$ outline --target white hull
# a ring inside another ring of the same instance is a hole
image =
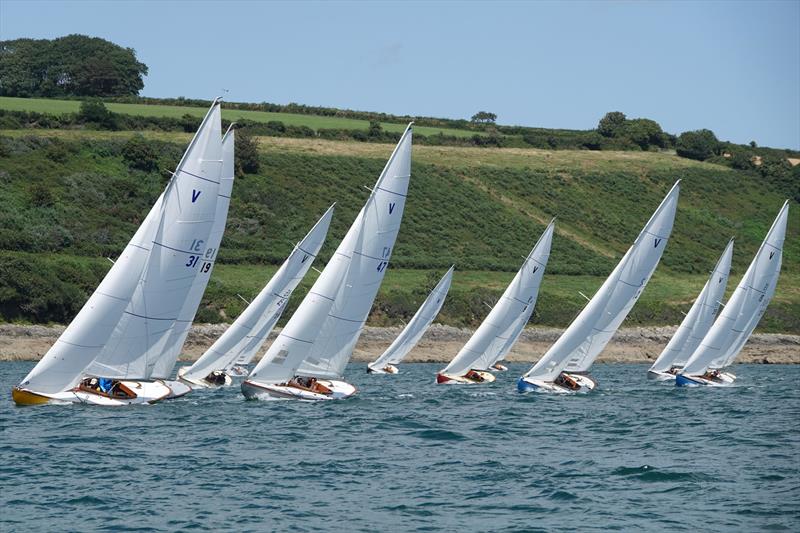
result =
[[[321,379],[316,382],[331,390],[331,394],[324,394],[284,384],[265,384],[245,379],[241,386],[243,395],[250,400],[285,400],[318,401],[345,399],[355,394],[358,390],[352,385],[342,381]]]
[[[680,374],[676,379],[676,386],[700,386],[723,387],[730,386],[734,383],[736,376],[727,372],[720,372],[715,378],[709,378],[702,376],[695,376]]]
[[[492,372],[504,372],[509,370],[506,366],[499,363],[496,363],[488,369]]]
[[[374,367],[367,365],[367,373],[372,374],[398,374],[399,370],[396,366],[389,364],[381,368]]]
[[[226,374],[234,378],[241,378],[245,377],[249,375],[249,370],[245,366],[239,365],[235,365],[225,370]]]
[[[596,382],[590,377],[586,375],[564,373],[576,382],[579,388],[575,389],[560,385],[552,381],[546,381],[522,377],[517,381],[517,389],[521,392],[536,392],[561,394],[584,393],[592,391],[596,388]]]
[[[162,381],[137,381],[124,380],[120,382],[137,395],[133,398],[114,398],[97,393],[90,392],[76,388],[72,390],[52,394],[40,393],[23,389],[15,388],[12,394],[16,402],[21,405],[29,405],[49,403],[66,403],[95,405],[108,407],[143,404],[149,404],[174,397],[173,389]],[[183,387],[176,387],[176,392],[183,392]]]
[[[649,380],[662,381],[675,381],[675,374],[667,372],[663,372],[648,370],[647,377]]]
[[[472,379],[465,376],[456,376],[440,373],[436,377],[436,384],[451,385],[465,385],[487,383],[495,382],[495,376],[489,372],[483,371],[473,371],[481,377],[483,381]]]
[[[226,386],[231,386],[233,383],[233,379],[226,373],[224,373],[224,383],[213,383],[203,378],[198,379],[194,378],[189,378],[184,375],[185,371],[188,367],[183,367],[178,373],[178,382],[184,386],[189,386],[190,390],[193,388],[216,388]]]

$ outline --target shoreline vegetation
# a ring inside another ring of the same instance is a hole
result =
[[[620,329],[597,360],[601,363],[652,363],[675,332],[677,326],[633,327]],[[64,330],[64,325],[30,325],[0,324],[0,361],[38,361]],[[737,359],[737,363],[762,364],[800,364],[800,335],[756,333],[752,336]],[[403,363],[448,363],[475,330],[434,324]],[[525,330],[506,361],[532,363],[540,358],[564,330],[559,328],[530,327]],[[368,327],[364,331],[356,347],[352,362],[370,362],[381,354],[401,331],[401,327]],[[195,361],[224,331],[228,324],[194,324],[180,357],[181,362]],[[270,336],[267,342],[273,341],[281,329],[277,328]]]

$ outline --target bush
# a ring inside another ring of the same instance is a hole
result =
[[[676,151],[679,156],[700,161],[704,161],[714,155],[719,153],[720,143],[713,132],[707,129],[685,132],[678,137],[676,145]]]
[[[235,138],[235,167],[237,176],[241,176],[245,174],[253,174],[259,172],[260,168],[260,163],[258,153],[258,141],[248,133],[246,129],[238,129]]]
[[[150,172],[157,170],[159,165],[158,164],[159,159],[158,154],[151,145],[140,133],[130,138],[123,146],[122,151],[122,155],[129,168]]]

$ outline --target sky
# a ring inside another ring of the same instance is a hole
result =
[[[708,127],[722,140],[800,150],[800,0],[721,2],[571,1],[559,2],[420,2],[98,1],[36,1],[0,0],[0,39],[51,38],[76,33],[100,37],[136,50],[138,58],[150,67],[142,96],[212,98],[226,91],[226,100],[244,102],[298,103],[405,115],[468,118],[480,110],[496,113],[500,124],[591,130],[607,111],[621,111],[631,118],[651,118],[672,134]]]

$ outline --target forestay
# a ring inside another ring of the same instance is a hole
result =
[[[251,374],[250,379],[263,383],[282,383],[297,373],[321,377],[339,377],[347,363],[366,319],[388,265],[403,213],[410,174],[412,131],[410,124],[392,154],[367,201],[329,263],[297,310]]]
[[[733,250],[733,239],[731,239],[725,249],[701,292],[671,339],[649,370],[656,372],[665,372],[673,367],[682,367],[698,346],[711,327],[725,293],[730,270]]]
[[[248,363],[263,344],[280,315],[292,293],[310,268],[324,241],[328,231],[335,206],[331,206],[302,240],[296,244],[292,252],[267,284],[233,323],[193,365],[185,372],[184,376],[193,379],[202,379],[213,371],[227,368],[239,358],[246,357]]]
[[[368,366],[375,368],[381,368],[399,363],[416,345],[425,333],[441,309],[443,305],[451,284],[454,267],[451,266],[434,288],[404,329],[381,356]]]
[[[232,123],[222,139],[222,168],[215,216],[213,226],[209,236],[202,263],[198,271],[188,295],[171,331],[165,347],[148,373],[149,378],[164,379],[170,377],[187,336],[209,281],[215,262],[219,247],[225,231],[230,201],[235,174],[234,165],[235,136]]]
[[[550,382],[565,369],[575,372],[586,372],[605,347],[641,294],[659,262],[672,230],[679,194],[679,181],[671,189],[620,262],[587,305],[553,345],[525,376]]]
[[[511,337],[520,335],[516,331],[521,322],[527,323],[534,308],[543,276],[550,252],[555,221],[551,221],[513,279],[504,292],[500,299],[465,345],[441,373],[453,376],[465,375],[470,369],[479,370],[486,370],[495,362],[498,355],[505,347]]]
[[[138,284],[122,317],[101,353],[86,370],[86,374],[111,378],[144,379],[149,375],[150,366],[166,348],[173,325],[178,317],[200,271],[211,266],[203,259],[215,219],[222,163],[220,107],[217,99],[207,114],[165,190],[160,215],[147,262],[138,280]]]
[[[774,293],[779,276],[782,260],[782,252],[788,217],[789,202],[787,200],[777,216],[748,269],[726,305],[697,349],[691,356],[681,372],[688,375],[701,375],[710,368],[715,369],[723,368],[731,364],[749,338],[765,311]]]

